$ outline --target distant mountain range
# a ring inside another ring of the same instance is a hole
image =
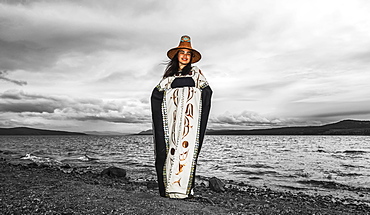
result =
[[[50,130],[39,129],[24,127],[17,127],[13,128],[0,128],[0,135],[86,135],[85,133],[73,132],[62,131]]]
[[[85,134],[89,135],[104,136],[119,136],[130,135],[131,133],[118,132],[110,131],[84,131]]]
[[[307,126],[291,127],[287,127],[264,129],[242,130],[207,130],[206,133],[208,135],[370,135],[370,121],[348,120],[345,120],[337,122],[320,126]],[[140,132],[139,135],[151,135],[153,130],[149,130]]]
[[[287,127],[264,129],[242,130],[232,130],[228,129],[220,130],[207,130],[206,133],[208,135],[370,135],[370,121],[348,120],[344,120],[338,122],[324,125],[320,126],[307,126],[291,127]],[[92,135],[123,135],[120,133],[108,133],[90,132],[86,133],[61,131],[51,130],[39,129],[24,127],[17,127],[15,128],[0,128],[0,135]],[[137,135],[152,135],[152,129],[138,133]]]

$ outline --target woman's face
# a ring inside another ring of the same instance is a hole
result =
[[[178,54],[178,59],[180,66],[180,68],[185,66],[190,63],[192,52],[191,54],[191,50],[187,49],[179,49]]]

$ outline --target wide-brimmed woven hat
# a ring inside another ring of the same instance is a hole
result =
[[[201,58],[201,54],[196,50],[192,48],[191,43],[191,39],[189,36],[185,35],[183,36],[182,36],[180,41],[179,46],[171,49],[167,52],[167,56],[171,59],[175,56],[179,48],[180,49],[187,49],[191,50],[193,55],[192,58],[191,63],[195,63],[199,61]]]

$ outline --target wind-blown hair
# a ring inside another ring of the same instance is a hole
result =
[[[190,74],[190,72],[192,68],[191,64],[192,63],[188,63],[180,72],[178,57],[178,51],[175,55],[168,63],[165,71],[163,77],[164,78],[175,75],[175,74],[179,73],[182,75],[186,75]],[[192,56],[191,55],[190,62],[191,62],[192,58]]]

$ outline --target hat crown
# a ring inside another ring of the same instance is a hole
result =
[[[180,42],[191,42],[191,40],[189,36],[185,35],[183,37],[182,35]]]
[[[182,36],[180,40],[179,47],[187,48],[192,49],[191,42],[191,38],[189,36],[185,35],[183,36]]]

